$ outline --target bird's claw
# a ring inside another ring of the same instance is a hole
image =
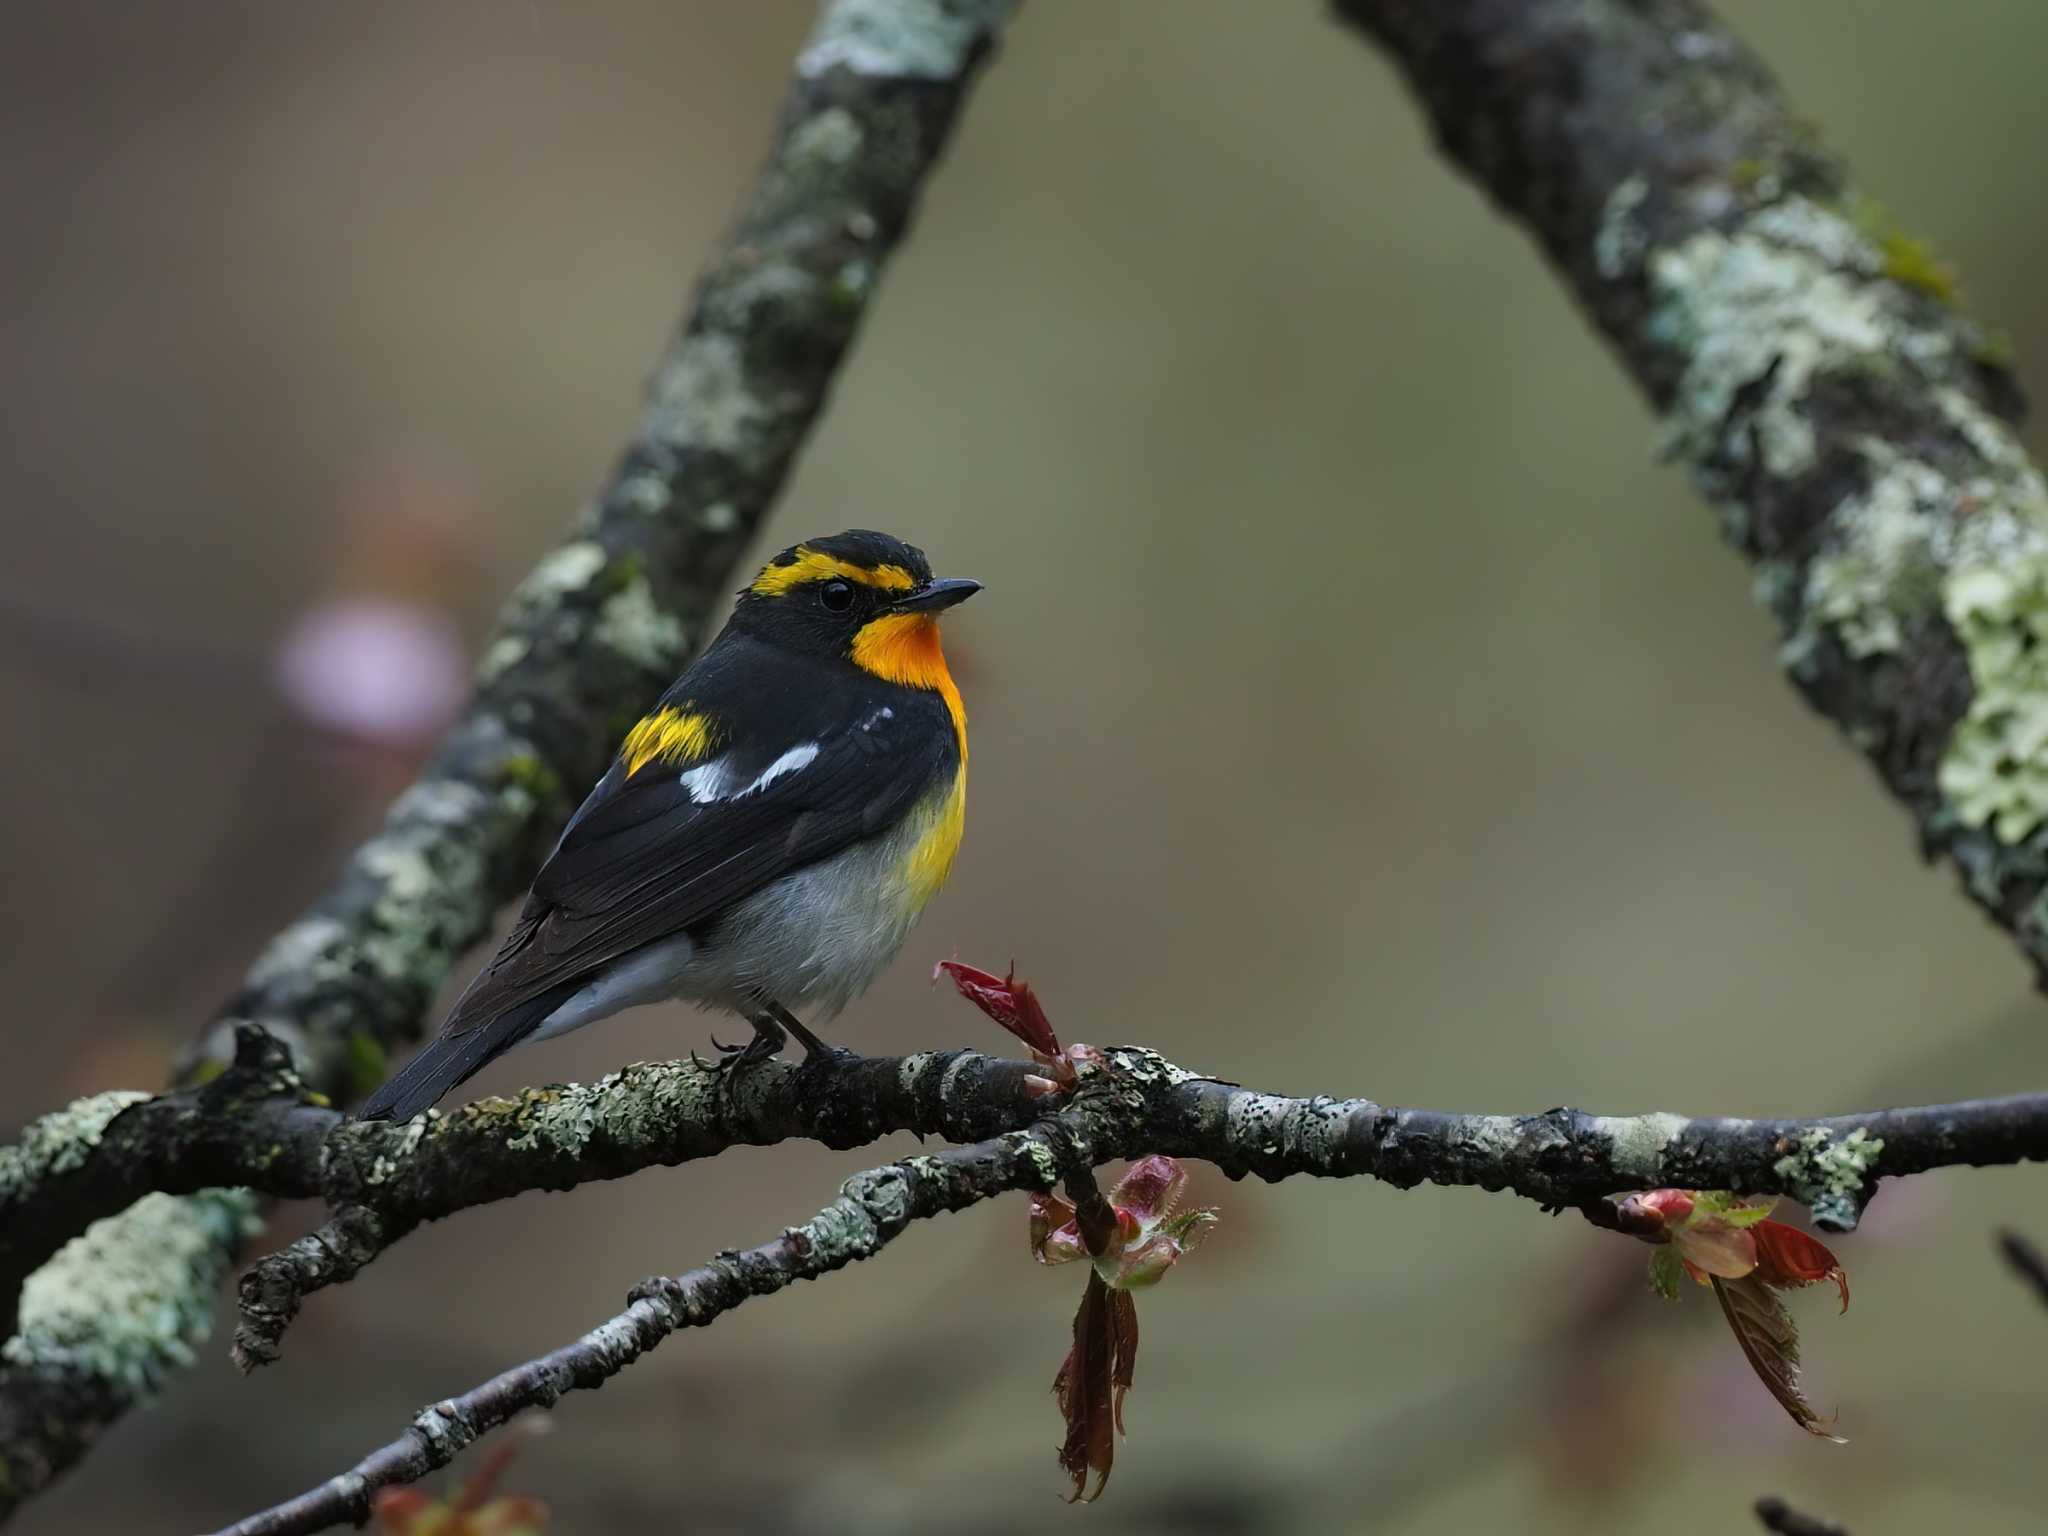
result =
[[[783,1039],[765,1032],[758,1032],[743,1045],[731,1045],[711,1035],[710,1042],[718,1053],[717,1059],[703,1065],[704,1069],[714,1077],[716,1096],[727,1110],[734,1108],[738,1084],[749,1068],[775,1057],[784,1043]]]

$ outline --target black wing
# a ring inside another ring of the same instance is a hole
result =
[[[537,877],[513,934],[456,1005],[443,1033],[456,1033],[521,1006],[650,942],[695,929],[773,880],[886,830],[958,768],[953,727],[940,700],[911,690],[850,687],[837,678],[837,688],[806,688],[797,731],[761,732],[691,765],[648,763],[629,777],[617,762],[586,801]],[[701,800],[683,780],[685,771],[717,764],[723,793]],[[816,753],[751,789],[787,753],[809,747]],[[719,702],[700,691],[694,702],[719,716]],[[836,702],[820,709],[820,695]]]
[[[702,763],[648,762],[632,775],[617,761],[576,813],[537,878],[512,933],[461,996],[434,1041],[370,1098],[359,1112],[366,1118],[410,1118],[522,1038],[606,964],[648,943],[701,927],[731,905],[785,875],[889,828],[958,769],[958,740],[944,704],[936,695],[881,683],[843,662],[810,661],[775,653],[728,630],[665,696],[663,703],[706,713],[718,724],[717,745]],[[716,783],[685,783],[685,772],[716,764]]]

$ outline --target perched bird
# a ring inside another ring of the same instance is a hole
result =
[[[775,556],[741,594],[725,629],[626,736],[615,761],[576,812],[535,880],[510,936],[461,996],[437,1036],[364,1104],[364,1119],[410,1119],[513,1045],[558,1035],[636,1005],[678,996],[743,1016],[756,1032],[744,1049],[724,1047],[728,1066],[771,1057],[793,1032],[810,1053],[825,1047],[790,1009],[836,1014],[886,967],[949,872],[962,833],[968,756],[963,703],[942,654],[936,616],[981,589],[975,581],[934,579],[922,551],[878,532],[855,530],[797,545]]]

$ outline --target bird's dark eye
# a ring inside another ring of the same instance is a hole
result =
[[[852,584],[844,580],[830,580],[819,588],[819,600],[826,609],[835,612],[844,612],[852,607],[854,596]]]

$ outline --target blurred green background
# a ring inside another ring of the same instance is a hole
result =
[[[1019,962],[1070,1039],[1148,1042],[1186,1063],[1266,1087],[1462,1109],[1812,1113],[2038,1087],[2048,1066],[2048,1021],[2013,950],[1913,854],[1905,817],[1776,674],[1773,635],[1701,503],[1652,456],[1650,419],[1526,242],[1435,159],[1394,75],[1314,4],[1032,2],[984,83],[763,549],[850,524],[889,528],[990,590],[948,628],[974,724],[970,829],[952,886],[840,1036],[874,1050],[1004,1042],[924,978],[935,958]],[[809,4],[497,3],[153,6],[15,1],[0,54],[3,513],[0,853],[11,876],[0,1134],[76,1092],[157,1083],[167,1057],[375,817],[448,704],[444,673],[610,464],[658,345],[764,148]],[[1841,1414],[1845,1448],[1800,1435],[1748,1376],[1706,1293],[1656,1302],[1636,1246],[1479,1192],[1200,1180],[1223,1226],[1143,1307],[1144,1347],[1115,1481],[1092,1512],[1061,1510],[1052,1381],[1080,1281],[1028,1263],[1021,1200],[929,1224],[872,1264],[745,1310],[566,1405],[509,1481],[552,1502],[560,1532],[1291,1531],[1739,1532],[1765,1490],[1881,1533],[2040,1529],[2048,1494],[2037,1456],[2048,1319],[1992,1257],[1995,1224],[2048,1233],[2042,1173],[1941,1174],[1889,1192],[1842,1252],[1856,1306],[1799,1297],[1814,1401]],[[329,1476],[441,1397],[609,1316],[634,1280],[773,1233],[880,1156],[791,1146],[470,1213],[416,1234],[358,1283],[313,1301],[276,1369],[238,1380],[224,1346],[17,1523],[23,1534],[207,1529]],[[2043,394],[2041,5],[1744,1],[1726,8],[1876,194],[1945,255]],[[406,640],[370,677],[417,684],[404,719],[336,722],[280,656],[335,640],[345,683],[367,666],[324,621],[368,610]],[[652,1009],[498,1063],[479,1089],[580,1076],[702,1045],[709,1019]]]

